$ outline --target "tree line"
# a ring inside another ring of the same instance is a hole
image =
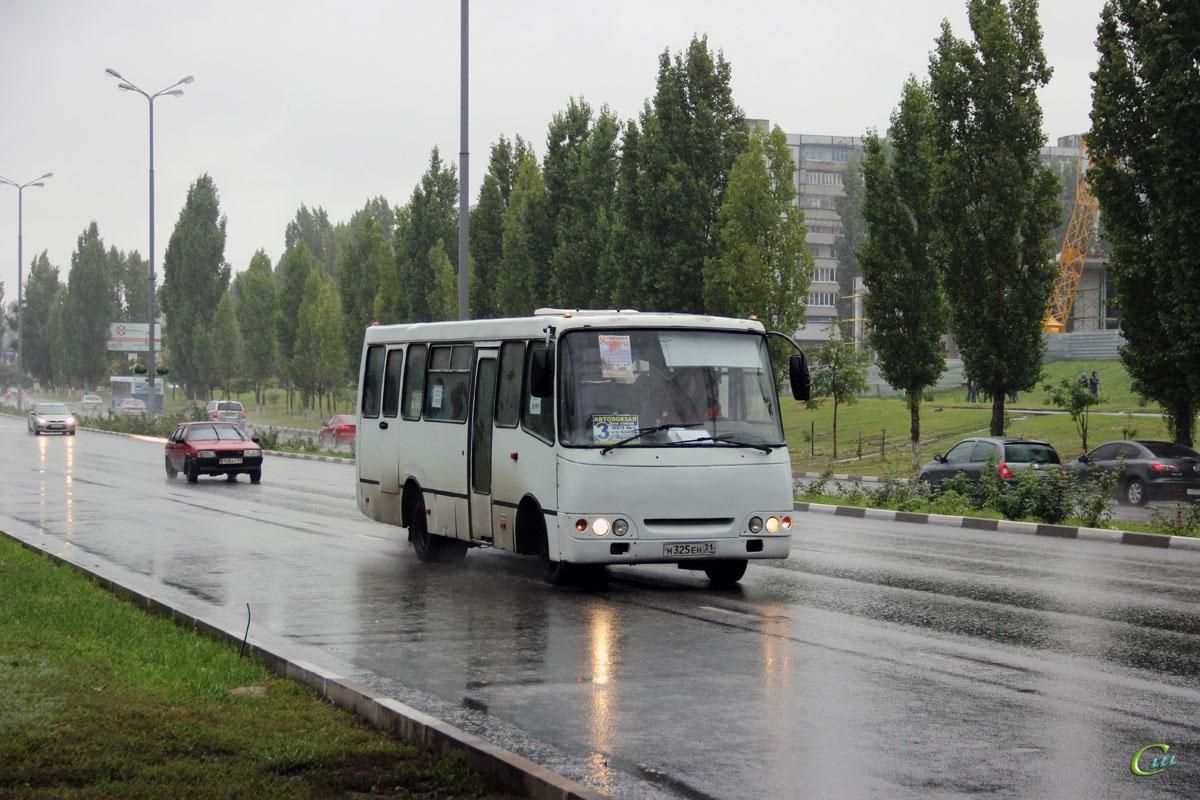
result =
[[[621,122],[611,110],[574,97],[550,121],[542,154],[522,138],[497,137],[470,221],[470,312],[473,317],[525,315],[542,306],[597,307],[757,316],[770,327],[794,332],[802,323],[813,261],[805,246],[804,217],[795,203],[794,168],[782,130],[752,131],[731,93],[731,65],[700,36],[681,52],[660,54],[655,93],[636,118]],[[364,328],[373,323],[434,321],[457,317],[458,176],[435,147],[407,203],[394,207],[383,197],[372,198],[346,222],[333,223],[324,209],[301,206],[284,232],[284,252],[275,265],[261,249],[236,276],[224,257],[225,225],[214,180],[204,174],[190,187],[164,255],[158,305],[164,320],[164,362],[192,399],[252,386],[260,403],[264,387],[277,381],[296,391],[301,409],[313,408],[355,375]],[[30,272],[24,336],[26,369],[45,386],[95,386],[119,366],[104,352],[110,322],[146,318],[146,264],[138,254],[105,249],[95,222],[80,239],[65,283],[43,253]]]
[[[1053,74],[1042,49],[1037,0],[968,0],[971,40],[957,38],[946,21],[931,53],[927,78],[911,77],[904,86],[886,138],[872,132],[866,138],[861,190],[864,231],[852,225],[840,248],[853,256],[869,291],[865,298],[870,343],[884,378],[904,392],[910,408],[913,458],[919,457],[920,399],[945,369],[943,335],[952,333],[962,356],[967,377],[992,399],[991,434],[1003,435],[1006,399],[1037,386],[1044,347],[1042,329],[1056,272],[1053,232],[1062,220],[1060,177],[1038,159],[1045,137],[1036,93]],[[1189,239],[1189,222],[1197,209],[1193,130],[1200,121],[1200,75],[1194,66],[1200,54],[1200,14],[1194,4],[1133,0],[1108,0],[1098,27],[1099,64],[1093,79],[1092,127],[1086,137],[1091,163],[1086,177],[1100,202],[1104,236],[1112,246],[1109,264],[1122,303],[1123,361],[1143,396],[1161,402],[1177,442],[1190,445],[1200,389],[1200,257]]]

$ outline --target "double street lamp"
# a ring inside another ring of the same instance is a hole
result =
[[[194,82],[193,76],[186,76],[166,88],[152,94],[148,93],[126,79],[112,68],[106,68],[105,72],[119,81],[118,88],[140,94],[147,99],[149,106],[149,264],[148,287],[148,340],[147,344],[148,408],[150,417],[155,416],[157,379],[154,344],[155,318],[155,277],[154,178],[154,100],[161,96],[182,96],[183,90],[176,87]]]
[[[28,182],[21,184],[0,175],[0,183],[15,187],[18,191],[18,274],[17,323],[16,365],[20,387],[24,386],[21,352],[24,333],[21,322],[23,303],[23,282],[22,275],[23,253],[23,189],[28,188],[39,188],[44,186],[43,180],[53,177],[53,173],[47,172],[41,176]],[[20,406],[20,397],[17,402]]]

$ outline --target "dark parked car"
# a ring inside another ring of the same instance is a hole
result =
[[[200,475],[225,475],[229,481],[235,481],[238,474],[248,474],[252,483],[260,482],[263,458],[260,446],[239,425],[223,422],[189,422],[180,424],[171,434],[166,444],[165,465],[167,476],[173,478],[182,471],[190,483],[195,483]]]
[[[64,403],[50,402],[43,402],[33,405],[28,418],[28,430],[35,435],[53,432],[73,436],[76,432],[76,421],[74,416]]]
[[[1003,481],[1014,481],[1019,473],[1031,468],[1036,470],[1061,469],[1059,456],[1051,445],[1043,441],[997,437],[984,437],[963,440],[954,445],[945,455],[935,455],[934,460],[923,466],[918,475],[918,480],[928,483],[932,488],[938,488],[946,481],[961,473],[972,481],[978,481],[989,463]]]
[[[1067,465],[1071,473],[1093,478],[1098,472],[1123,470],[1116,491],[1119,502],[1140,506],[1149,500],[1200,501],[1200,453],[1189,447],[1164,441],[1115,441],[1102,444]]]
[[[356,417],[350,413],[345,415],[335,415],[325,422],[318,434],[318,441],[321,447],[332,448],[340,446],[353,444],[356,433]]]

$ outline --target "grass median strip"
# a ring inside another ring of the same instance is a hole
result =
[[[373,729],[324,702],[306,687],[274,677],[264,666],[241,658],[227,645],[191,633],[113,597],[90,580],[0,536],[0,765],[0,798],[111,798],[176,797],[332,798],[384,796],[402,798],[500,798],[508,795],[456,760],[437,757]]]

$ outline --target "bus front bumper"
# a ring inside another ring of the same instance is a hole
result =
[[[677,538],[624,538],[607,535],[589,540],[577,538],[563,531],[559,538],[559,560],[580,564],[625,564],[702,562],[715,560],[768,559],[783,559],[789,555],[791,535],[773,535],[683,539]]]

